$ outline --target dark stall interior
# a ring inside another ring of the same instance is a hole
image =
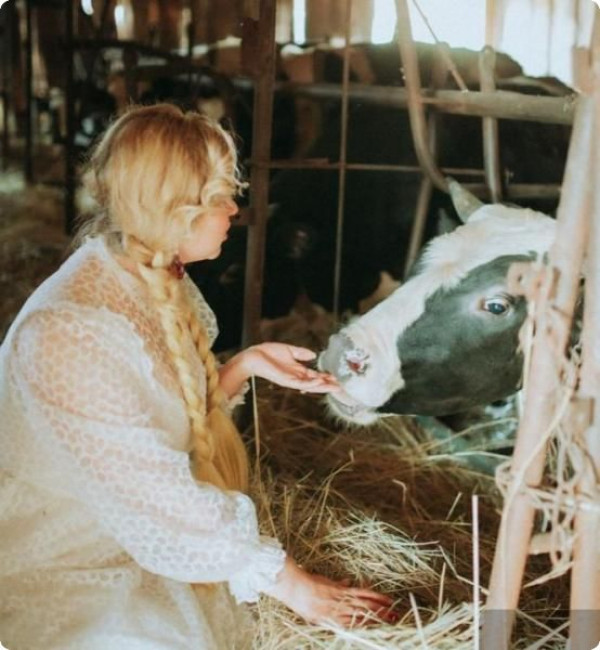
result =
[[[447,187],[451,177],[483,202],[530,208],[564,220],[577,181],[565,172],[568,163],[591,182],[599,173],[596,153],[577,157],[572,135],[585,102],[595,102],[594,143],[600,140],[599,8],[590,0],[251,0],[9,0],[0,6],[0,341],[29,295],[70,255],[73,235],[94,207],[78,183],[78,174],[95,139],[130,105],[168,102],[212,116],[234,135],[248,189],[239,200],[240,214],[218,259],[190,264],[186,270],[216,314],[220,332],[214,348],[223,361],[241,348],[262,341],[280,341],[322,351],[332,333],[380,303],[411,278],[426,244],[461,224]],[[520,393],[454,415],[393,415],[361,428],[331,417],[318,395],[292,393],[261,380],[253,382],[240,422],[255,462],[254,490],[264,531],[286,540],[306,567],[333,577],[350,574],[355,581],[375,583],[396,600],[403,616],[398,624],[340,630],[308,625],[266,597],[251,610],[260,624],[252,646],[263,650],[289,648],[472,648],[479,638],[480,609],[486,602],[501,520],[519,538],[519,528],[506,512],[517,489],[511,481],[531,467],[513,458],[516,438],[533,418]],[[563,447],[565,436],[554,432],[536,478],[525,482],[534,490],[536,532],[524,541],[530,552],[525,569],[514,568],[520,601],[512,633],[516,648],[563,648],[573,633],[573,538],[577,519],[565,504],[578,492],[576,474],[560,464],[577,464]],[[585,218],[598,230],[600,199],[592,189]],[[562,276],[582,260],[565,255]]]

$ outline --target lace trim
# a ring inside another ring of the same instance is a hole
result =
[[[238,573],[229,580],[230,590],[238,603],[247,602],[256,602],[260,594],[274,584],[277,576],[283,567],[287,555],[279,542],[273,538],[261,536],[260,543],[255,554],[246,565],[244,569]]]
[[[226,403],[225,408],[227,412],[231,415],[231,412],[238,406],[245,403],[246,394],[247,394],[250,388],[250,384],[247,380],[242,386],[238,392],[232,396]]]

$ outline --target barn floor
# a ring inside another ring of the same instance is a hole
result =
[[[336,630],[304,625],[285,609],[265,598],[254,609],[261,624],[253,646],[258,650],[332,648],[473,648],[471,494],[479,494],[479,555],[482,585],[487,585],[502,501],[489,474],[479,472],[473,463],[459,462],[424,424],[412,418],[393,417],[370,429],[350,430],[327,420],[320,400],[257,382],[252,423],[245,431],[251,449],[260,452],[254,490],[264,531],[277,536],[308,569],[372,584],[394,597],[403,616],[398,625]],[[29,293],[60,264],[68,252],[69,240],[63,231],[62,189],[48,185],[25,186],[20,172],[11,169],[0,176],[0,340]],[[513,647],[565,648],[567,631],[554,632],[568,619],[568,583],[565,576],[523,590]],[[527,583],[552,570],[547,556],[538,556],[528,562]]]

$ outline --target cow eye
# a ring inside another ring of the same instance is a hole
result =
[[[484,310],[494,315],[501,315],[507,312],[510,307],[510,303],[508,299],[500,297],[496,297],[488,300],[485,300],[483,304]]]

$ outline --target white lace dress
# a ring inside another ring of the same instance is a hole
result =
[[[13,324],[0,349],[0,641],[10,650],[202,650],[243,648],[251,638],[248,613],[236,603],[255,600],[260,591],[272,584],[286,556],[277,541],[259,536],[254,505],[247,496],[194,481],[189,468],[189,425],[173,367],[164,346],[161,327],[143,282],[121,268],[100,238],[89,240],[32,295]],[[185,283],[212,338],[217,334],[214,316],[190,280]],[[205,385],[203,366],[190,344],[189,356],[197,363],[198,381]],[[189,583],[211,583],[194,590]]]

